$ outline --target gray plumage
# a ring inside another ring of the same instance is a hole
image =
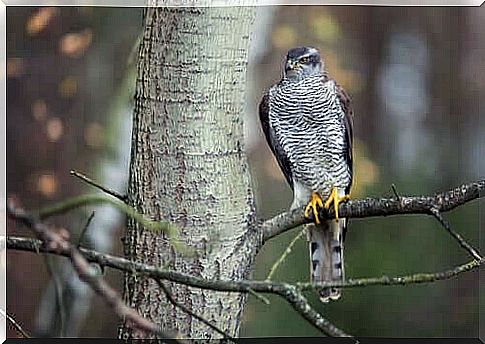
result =
[[[288,52],[283,79],[266,92],[260,105],[260,117],[267,140],[282,170],[294,193],[293,208],[307,204],[310,200],[312,192],[317,192],[325,202],[334,187],[340,197],[349,193],[352,180],[352,134],[351,113],[348,97],[343,89],[333,80],[327,74],[319,53],[315,48],[303,47],[293,49]],[[322,222],[318,225],[308,225],[308,233],[310,253],[311,276],[313,282],[344,280],[343,255],[343,240],[347,222],[345,218],[339,221],[331,220]],[[322,301],[339,298],[340,294],[338,289],[322,289],[321,296]]]

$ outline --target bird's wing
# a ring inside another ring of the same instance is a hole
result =
[[[291,168],[291,164],[289,159],[283,148],[277,140],[274,129],[271,126],[269,119],[270,103],[269,96],[269,92],[266,92],[263,97],[259,105],[259,113],[260,119],[262,126],[263,131],[265,135],[267,142],[276,158],[279,165],[287,181],[293,190],[293,180]]]
[[[353,111],[350,105],[350,98],[344,89],[340,85],[336,84],[337,94],[342,108],[344,112],[345,139],[345,157],[350,173],[351,177],[351,181],[346,189],[346,194],[348,194],[352,183],[353,169],[353,157],[352,153],[353,135]]]

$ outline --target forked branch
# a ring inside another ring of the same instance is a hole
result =
[[[23,224],[32,230],[35,235],[40,239],[36,247],[41,247],[58,254],[62,253],[70,259],[73,267],[81,280],[89,285],[97,294],[101,296],[104,300],[116,314],[134,328],[145,333],[154,334],[163,338],[178,338],[180,337],[176,332],[172,331],[163,330],[156,324],[140,315],[133,309],[126,305],[116,291],[107,284],[105,280],[92,269],[89,262],[77,248],[68,241],[67,232],[56,232],[43,223],[36,217],[26,212],[9,200],[7,203],[7,210],[9,217]]]
[[[435,215],[432,213],[437,211],[441,213],[446,212],[475,199],[483,197],[485,189],[485,180],[478,181],[464,184],[451,190],[428,196],[404,196],[400,195],[392,198],[369,198],[357,200],[352,200],[345,203],[341,203],[339,209],[339,216],[350,218],[364,218],[368,217],[410,214],[418,214]],[[284,212],[262,223],[263,239],[263,243],[286,231],[303,224],[311,222],[311,219],[304,218],[304,208]],[[328,209],[321,209],[319,216],[323,218],[335,218],[333,207]]]
[[[402,214],[425,214],[434,216],[441,224],[473,257],[472,261],[448,270],[431,273],[420,273],[406,276],[390,277],[386,276],[320,283],[316,284],[306,283],[286,283],[269,281],[241,280],[210,280],[176,272],[87,249],[74,247],[68,241],[49,229],[39,218],[9,204],[8,210],[11,217],[33,229],[39,239],[15,237],[7,237],[7,248],[37,253],[44,252],[68,257],[81,278],[86,282],[108,302],[118,315],[131,319],[137,326],[148,331],[162,333],[154,324],[140,316],[121,302],[115,291],[111,289],[101,278],[90,273],[88,262],[94,262],[103,267],[110,267],[118,270],[143,276],[159,281],[167,281],[207,290],[256,294],[276,294],[284,299],[304,318],[323,333],[332,336],[349,336],[344,332],[336,327],[311,307],[302,292],[331,287],[361,287],[371,285],[397,285],[427,283],[452,278],[462,273],[477,269],[485,264],[485,259],[457,233],[453,231],[450,224],[442,217],[442,213],[483,196],[485,180],[466,184],[452,190],[430,196],[409,197],[398,195],[392,198],[354,200],[340,205],[340,216],[353,218],[358,217],[384,216]],[[262,243],[290,229],[310,221],[303,218],[303,209],[297,209],[279,215],[261,224]],[[92,202],[101,202],[98,197],[84,199],[78,198],[37,213],[41,216],[53,215]],[[129,208],[129,214],[136,220],[141,219],[151,225],[151,222]],[[332,209],[322,209],[321,216],[334,217]],[[121,208],[127,205],[117,201],[111,201]],[[208,320],[200,319],[210,327]],[[166,336],[175,334],[163,333]],[[180,308],[180,304],[172,300]]]

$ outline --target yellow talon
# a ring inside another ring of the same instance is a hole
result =
[[[338,222],[339,216],[338,217],[339,204],[341,202],[350,199],[350,195],[344,195],[343,197],[339,197],[338,194],[337,188],[334,187],[330,195],[326,201],[323,208],[327,209],[329,208],[331,203],[333,202],[334,206],[334,210],[336,219]]]
[[[323,206],[323,202],[321,197],[318,193],[314,192],[311,194],[311,198],[305,209],[305,213],[304,214],[306,218],[309,218],[310,211],[314,212],[313,213],[314,219],[316,224],[320,223],[318,215],[318,207],[322,208]]]

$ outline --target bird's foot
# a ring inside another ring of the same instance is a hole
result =
[[[338,221],[339,217],[338,213],[339,209],[339,203],[350,199],[350,195],[345,195],[341,197],[338,196],[338,191],[336,187],[333,187],[330,195],[326,201],[324,205],[324,209],[328,209],[333,202],[336,220]]]
[[[305,209],[305,210],[304,214],[305,218],[310,218],[310,212],[314,213],[313,214],[314,220],[316,224],[319,224],[320,222],[318,215],[318,207],[321,208],[323,207],[323,201],[321,197],[318,193],[312,191],[311,198]]]

